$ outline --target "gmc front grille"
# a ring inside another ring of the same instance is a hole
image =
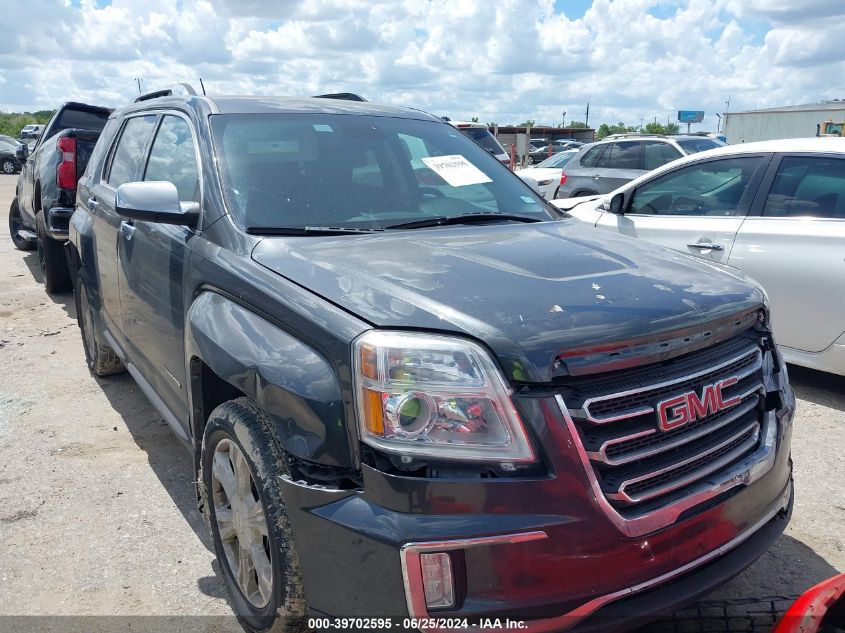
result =
[[[560,402],[565,403],[568,420],[577,435],[589,474],[607,503],[623,519],[634,519],[700,494],[709,481],[721,481],[751,460],[770,456],[761,446],[774,431],[763,427],[772,423],[773,415],[765,410],[764,373],[771,370],[773,359],[765,336],[754,329],[706,349],[660,363],[598,376],[571,379],[561,391]],[[668,416],[675,416],[670,422],[678,425],[670,428],[667,423]]]

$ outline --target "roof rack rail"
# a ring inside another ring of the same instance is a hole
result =
[[[653,137],[664,138],[668,135],[656,133],[634,132],[629,132],[627,133],[619,133],[611,134],[606,136],[601,140],[608,139],[616,139],[630,137]]]
[[[137,103],[166,96],[196,96],[197,93],[192,86],[186,83],[178,83],[166,88],[148,92],[141,95],[134,99],[134,102]]]
[[[333,93],[317,95],[314,95],[314,98],[325,98],[332,99],[353,101],[362,102],[367,102],[367,100],[360,96],[354,93],[344,92],[346,93]]]

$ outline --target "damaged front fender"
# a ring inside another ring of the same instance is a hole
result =
[[[187,315],[186,342],[188,360],[198,359],[205,363],[216,375],[255,401],[269,416],[282,446],[289,455],[318,464],[342,468],[353,468],[351,441],[347,428],[339,378],[331,364],[310,346],[273,323],[231,299],[207,290],[194,301]],[[202,421],[193,422],[195,438],[201,436],[197,426]]]

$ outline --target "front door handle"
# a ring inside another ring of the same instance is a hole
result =
[[[98,203],[97,199],[93,196],[88,198],[87,203],[89,207],[89,208],[93,209],[97,207]]]
[[[720,244],[708,243],[704,243],[700,242],[698,243],[690,243],[686,245],[691,248],[702,250],[724,251],[724,246]]]
[[[121,233],[127,240],[132,239],[135,231],[135,227],[131,224],[125,221],[121,221],[120,225],[120,229]]]

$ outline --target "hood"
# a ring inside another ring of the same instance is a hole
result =
[[[547,383],[555,373],[556,359],[574,349],[643,340],[644,336],[687,330],[762,306],[763,293],[740,272],[634,239],[598,231],[570,218],[533,224],[509,224],[445,227],[329,237],[275,237],[262,239],[253,250],[253,260],[376,326],[457,333],[483,341],[496,355],[511,379]]]
[[[591,195],[589,196],[582,196],[558,199],[551,201],[554,206],[565,211],[570,210],[579,205],[596,202],[590,206],[595,207],[597,206],[608,196],[604,195]]]

